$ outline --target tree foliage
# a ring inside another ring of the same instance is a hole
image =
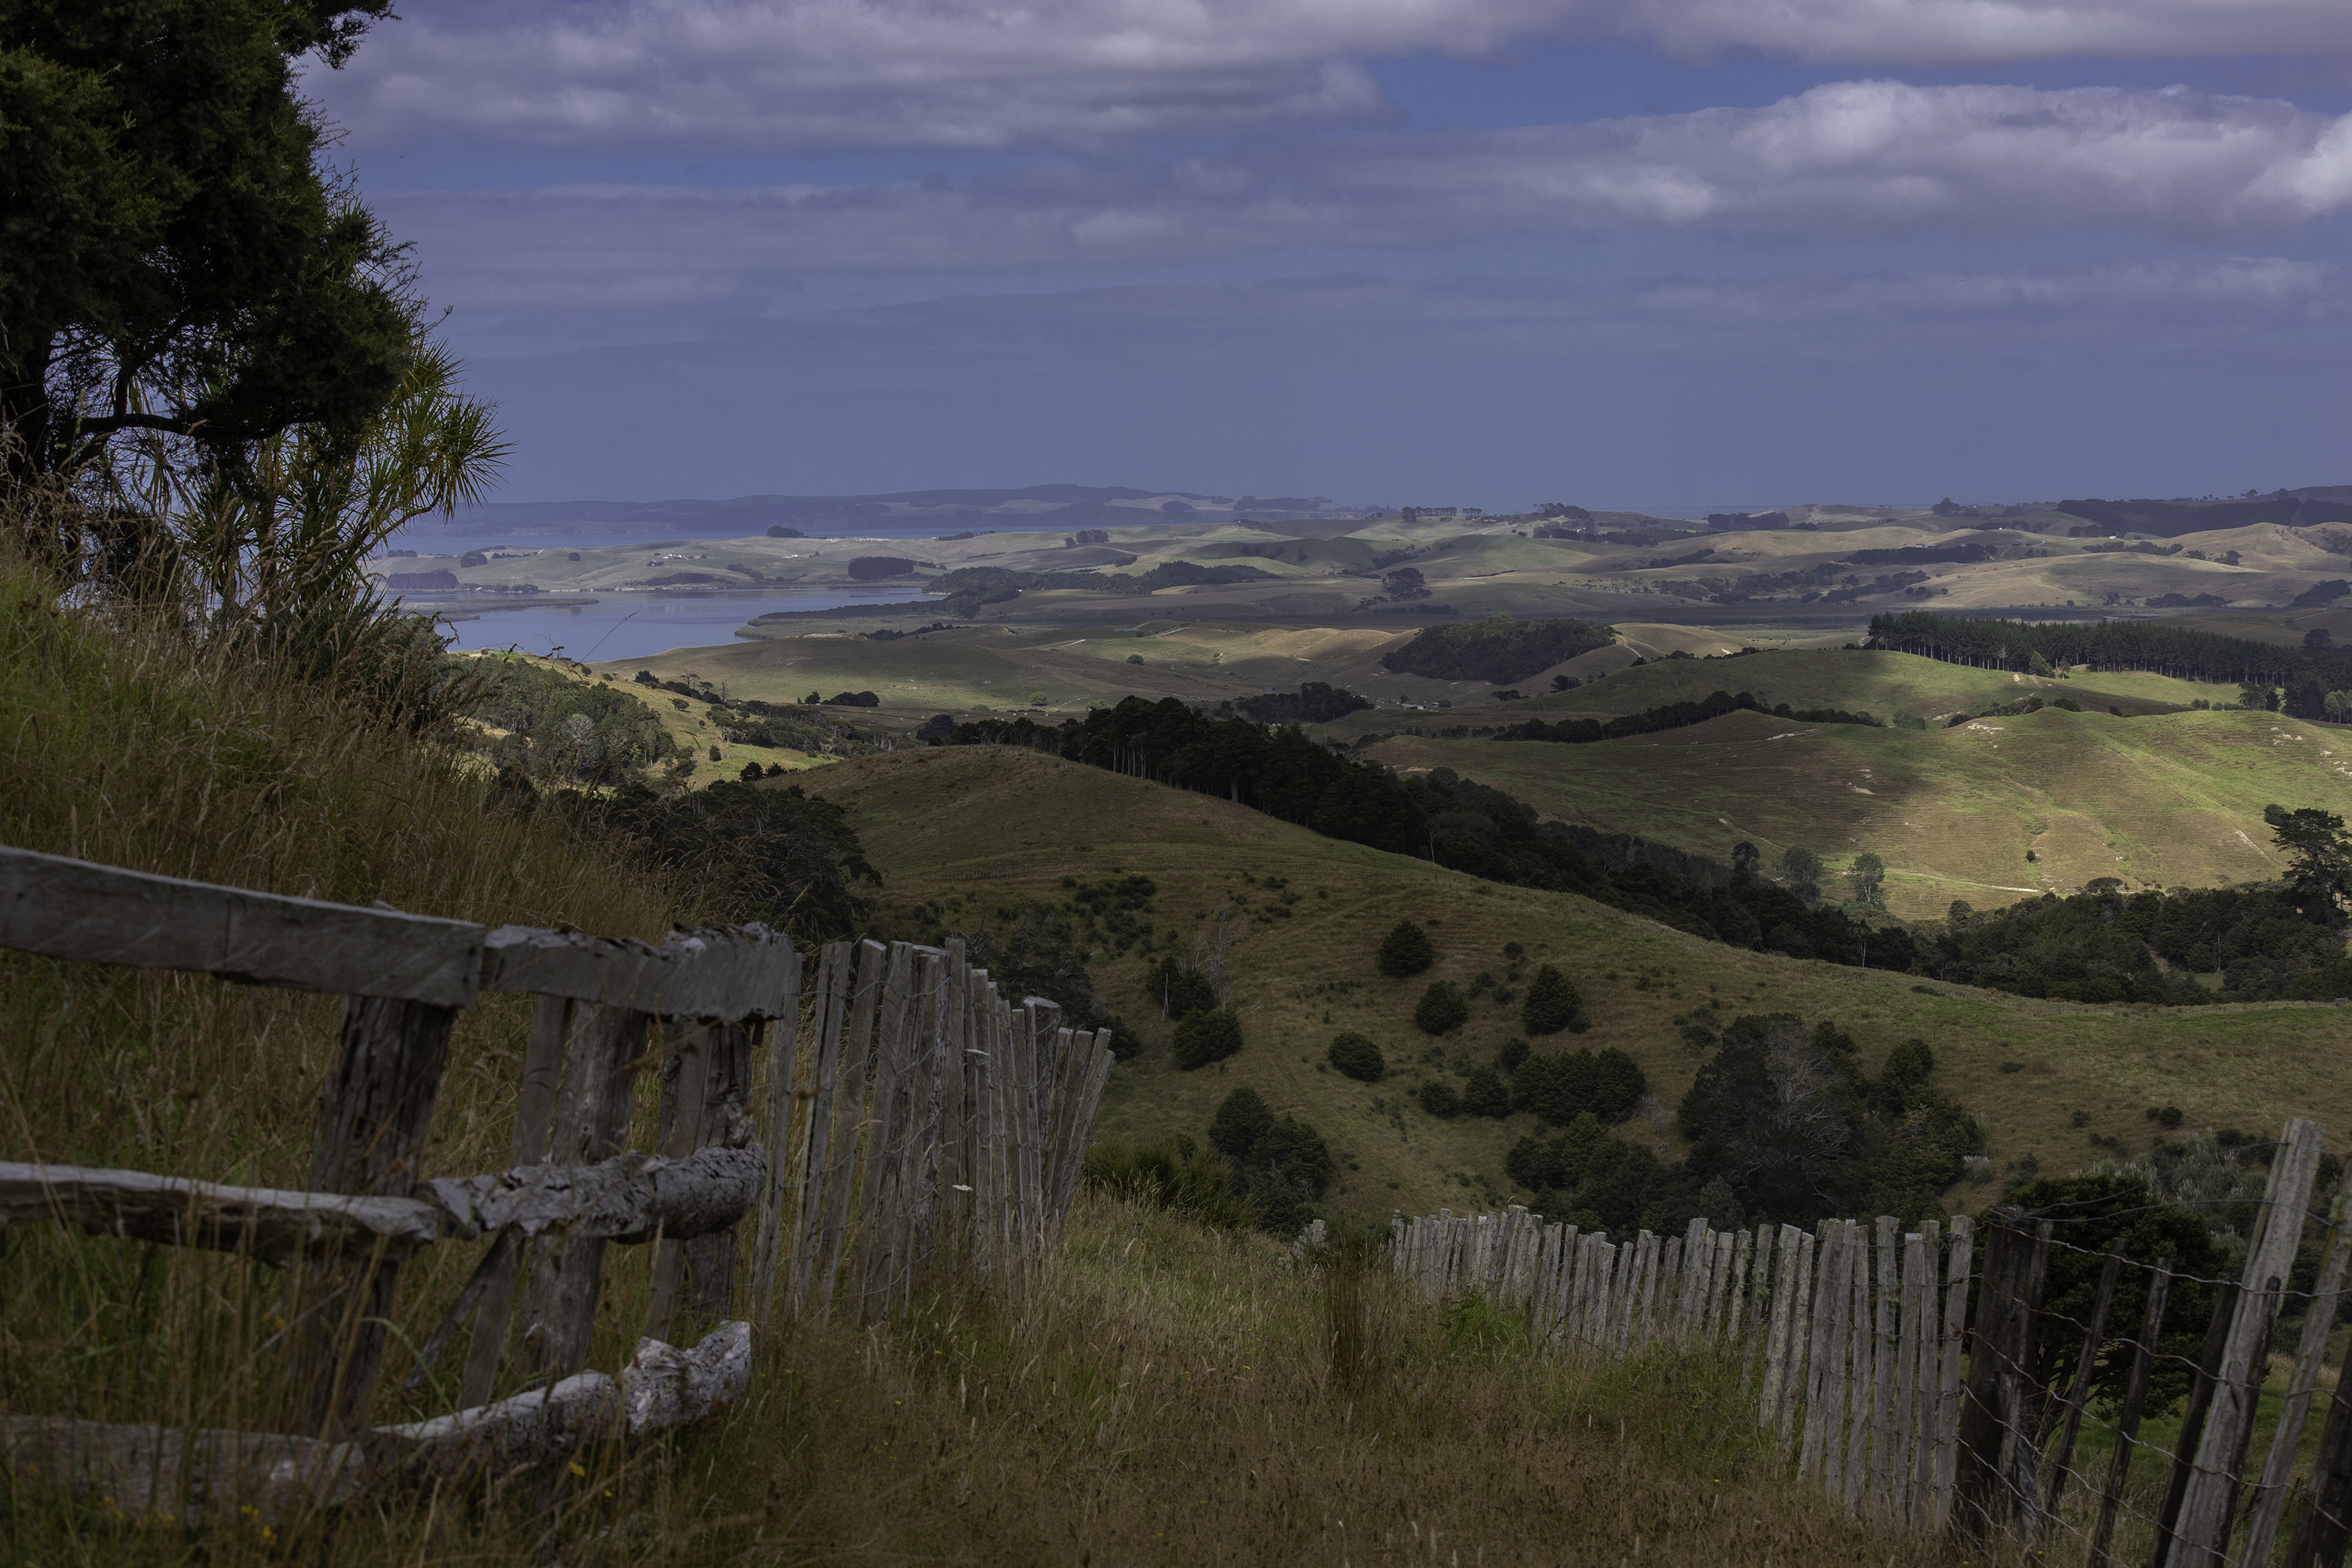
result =
[[[1382,940],[1376,957],[1376,965],[1381,974],[1393,978],[1405,978],[1425,971],[1434,963],[1436,955],[1433,942],[1423,926],[1410,919],[1399,921]]]
[[[1378,1082],[1386,1071],[1385,1058],[1375,1042],[1360,1033],[1345,1032],[1335,1036],[1328,1049],[1328,1058],[1331,1066],[1344,1076],[1362,1082]]]
[[[1580,1115],[1591,1115],[1605,1122],[1619,1122],[1633,1113],[1648,1091],[1645,1075],[1629,1055],[1615,1047],[1595,1051],[1586,1049],[1553,1054],[1531,1053],[1523,1058],[1512,1071],[1515,1103],[1556,1126],[1565,1126]]]
[[[1594,626],[1570,618],[1519,621],[1499,616],[1478,622],[1454,623],[1426,627],[1410,641],[1381,657],[1382,667],[1393,672],[1452,681],[1474,680],[1499,686],[1519,681],[1582,653],[1611,645],[1614,628]]]
[[[1580,992],[1555,965],[1542,964],[1529,984],[1520,1007],[1522,1026],[1530,1036],[1549,1036],[1574,1026],[1582,1010]]]
[[[572,807],[625,833],[653,865],[692,875],[699,883],[721,889],[710,918],[724,921],[759,921],[804,942],[829,942],[855,936],[864,929],[870,910],[856,887],[881,884],[842,807],[792,787],[778,790],[725,779],[691,793],[661,795],[639,783],[625,784],[605,803],[575,795]]]
[[[1469,1018],[1469,1007],[1458,986],[1448,981],[1436,981],[1428,986],[1417,1004],[1413,1015],[1413,1022],[1423,1032],[1432,1035],[1442,1035],[1461,1027]]]
[[[2290,810],[2275,804],[2266,806],[2263,820],[2272,828],[2273,840],[2288,858],[2291,893],[2307,920],[2331,928],[2337,924],[2345,900],[2352,896],[2352,836],[2347,836],[2342,816],[2313,806]]]
[[[1192,1012],[1176,1025],[1171,1050],[1176,1067],[1190,1071],[1231,1058],[1241,1050],[1244,1040],[1237,1015],[1228,1010],[1215,1009]]]

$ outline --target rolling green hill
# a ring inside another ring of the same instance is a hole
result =
[[[1147,1050],[1115,1072],[1101,1130],[1145,1137],[1202,1132],[1222,1098],[1244,1083],[1321,1129],[1341,1163],[1331,1200],[1360,1216],[1486,1205],[1509,1195],[1501,1159],[1532,1119],[1437,1121],[1407,1105],[1416,1084],[1459,1063],[1486,1060],[1519,1028],[1516,1007],[1476,999],[1465,1029],[1434,1046],[1410,1024],[1412,1006],[1428,980],[1506,976],[1506,942],[1565,968],[1583,989],[1594,1026],[1576,1045],[1625,1048],[1644,1068],[1654,1099],[1622,1131],[1673,1152],[1672,1110],[1700,1061],[1678,1038],[1675,1016],[1712,1000],[1724,1015],[1789,1009],[1853,1031],[1871,1071],[1892,1045],[1915,1036],[1933,1042],[1941,1082],[1987,1121],[1996,1169],[2032,1156],[2044,1170],[2070,1170],[2099,1156],[2093,1135],[2147,1145],[2147,1106],[2179,1104],[2189,1125],[2273,1126],[2283,1115],[2352,1116],[2352,1082],[2330,1065],[2352,1041],[2352,1010],[2283,1003],[2169,1012],[2047,1003],[1726,948],[1569,896],[1499,886],[1310,833],[1228,803],[1024,752],[956,747],[857,759],[824,769],[808,786],[847,808],[885,881],[886,918],[912,934],[930,928],[916,906],[934,904],[949,926],[976,930],[1010,916],[1019,899],[1066,900],[1063,879],[1143,873],[1159,888],[1150,918],[1181,953],[1223,913],[1247,1047],[1223,1066],[1179,1073],[1145,988],[1147,956],[1106,954],[1092,965],[1097,987],[1144,1035]],[[1400,983],[1378,976],[1371,957],[1383,932],[1406,913],[1428,921],[1441,957],[1430,973]],[[1345,1029],[1370,1035],[1390,1059],[1388,1080],[1360,1085],[1321,1066],[1331,1035]],[[1990,1193],[1962,1185],[1948,1201],[1979,1207]],[[1607,750],[1495,746],[1481,752]]]
[[[1805,725],[1744,711],[1684,730],[1584,746],[1394,736],[1367,754],[1399,770],[1444,766],[1515,795],[1548,816],[1651,838],[1723,860],[1740,838],[1773,852],[1791,843],[1815,849],[1837,871],[1853,854],[1871,848],[1887,861],[1889,907],[1907,918],[1938,917],[1955,898],[1981,908],[2114,876],[2130,886],[2210,886],[2271,879],[2280,868],[2260,819],[2271,802],[2352,812],[2352,736],[2270,713],[2213,710],[2136,719],[2047,710],[1923,733],[1842,724]]]

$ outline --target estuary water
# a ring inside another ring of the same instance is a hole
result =
[[[453,648],[461,651],[511,647],[524,653],[563,656],[582,661],[642,658],[676,649],[733,644],[735,629],[762,613],[826,609],[851,604],[905,602],[919,597],[912,584],[903,583],[883,588],[780,592],[725,592],[672,595],[641,592],[604,595],[590,605],[537,605],[497,598],[419,601],[409,606],[416,611],[467,616],[445,623],[444,633],[454,637]]]

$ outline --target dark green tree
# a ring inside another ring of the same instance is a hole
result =
[[[1219,1000],[1214,985],[1204,973],[1179,961],[1173,954],[1165,954],[1152,969],[1150,980],[1150,996],[1160,1005],[1164,1017],[1179,1021],[1198,1012],[1216,1009]]]
[[[1461,1099],[1464,1110],[1469,1114],[1499,1118],[1508,1114],[1512,1097],[1499,1076],[1492,1068],[1481,1066],[1472,1071],[1462,1088]]]
[[[2320,808],[2309,807],[2290,810],[2275,804],[2264,807],[2264,822],[2272,827],[2273,841],[2288,856],[2290,882],[2296,903],[2306,918],[2321,924],[2336,925],[2342,904],[2352,892],[2352,837],[2347,834],[2343,817]]]
[[[8,461],[18,476],[79,468],[123,431],[188,439],[232,467],[241,447],[302,424],[353,431],[394,395],[412,359],[416,308],[405,294],[399,252],[364,206],[331,173],[324,155],[331,132],[302,95],[296,71],[306,55],[340,66],[390,0],[18,0],[0,17],[0,185],[8,216],[0,232],[0,424],[19,437]]]
[[[1248,1161],[1260,1138],[1276,1125],[1273,1113],[1257,1090],[1245,1085],[1233,1090],[1221,1104],[1211,1123],[1208,1137],[1212,1147],[1237,1161]]]
[[[801,788],[757,789],[738,780],[721,780],[691,794],[662,795],[634,782],[614,793],[608,803],[570,796],[572,807],[604,827],[618,829],[650,863],[667,870],[689,871],[713,900],[699,919],[760,921],[805,942],[841,940],[864,929],[871,910],[856,888],[881,883],[842,806],[806,795]]]
[[[1205,1010],[1192,1013],[1177,1024],[1173,1036],[1172,1057],[1179,1069],[1191,1070],[1230,1058],[1241,1050],[1244,1041],[1237,1016],[1227,1010]]]
[[[1410,920],[1400,921],[1384,938],[1375,961],[1380,973],[1392,978],[1403,978],[1423,972],[1434,963],[1436,954],[1428,934],[1421,925]]]
[[[1424,1082],[1419,1089],[1416,1098],[1421,1107],[1426,1113],[1440,1119],[1449,1119],[1461,1113],[1463,1107],[1461,1095],[1452,1085],[1441,1079]]]
[[[1580,990],[1556,967],[1545,963],[1531,981],[1522,1002],[1521,1021],[1528,1035],[1540,1037],[1558,1033],[1574,1024],[1582,1008]]]
[[[1468,1019],[1469,1008],[1459,988],[1450,982],[1440,981],[1430,984],[1414,1010],[1413,1020],[1417,1027],[1429,1035],[1442,1035],[1461,1027]]]
[[[1378,1082],[1385,1072],[1385,1058],[1374,1041],[1360,1033],[1348,1032],[1334,1037],[1327,1053],[1331,1066],[1344,1076],[1364,1082]]]

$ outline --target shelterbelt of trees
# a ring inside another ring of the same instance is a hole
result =
[[[1707,939],[1852,965],[1910,969],[1918,956],[1910,934],[1901,929],[1875,930],[1836,909],[1811,907],[1794,894],[1748,871],[1626,837],[1609,837],[1558,822],[1538,822],[1536,810],[1503,791],[1465,780],[1445,768],[1406,779],[1320,746],[1294,726],[1277,729],[1199,713],[1177,700],[1129,699],[1056,727],[1025,718],[974,720],[956,727],[943,743],[1021,745],[1136,777],[1223,796],[1333,837],[1421,858],[1488,880],[1575,892]]]
[[[1735,866],[1580,826],[1539,821],[1533,806],[1444,767],[1404,779],[1312,742],[1296,726],[1276,728],[1200,713],[1178,700],[1133,698],[1054,727],[1024,717],[971,721],[936,739],[947,744],[1016,744],[1164,784],[1222,795],[1329,837],[1406,855],[1496,882],[1573,892],[1711,941],[1853,966],[1884,968],[2061,1000],[2178,1005],[2266,998],[2323,998],[2352,994],[2352,962],[2343,957],[2342,910],[2352,899],[2352,842],[2340,817],[2320,810],[2272,807],[2265,819],[2294,868],[2283,887],[2126,895],[2117,883],[2064,900],[2050,895],[1983,915],[1958,904],[1946,922],[1912,927],[1816,903],[1756,873],[1747,854]]]
[[[1693,726],[1734,711],[1751,710],[1804,723],[1842,723],[1877,727],[1880,721],[1869,712],[1825,709],[1795,710],[1786,703],[1769,707],[1747,691],[1734,695],[1718,689],[1703,700],[1673,703],[1603,721],[1582,719],[1548,722],[1535,719],[1498,731],[1494,740],[1581,744]]]
[[[2146,621],[2092,623],[2035,623],[1945,616],[1923,611],[1876,616],[1870,623],[1868,646],[1974,667],[2035,673],[2073,665],[2087,665],[2096,670],[2147,670],[2175,678],[2255,688],[2257,703],[2310,721],[2330,718],[2327,695],[2352,689],[2352,656],[2331,647],[2287,647]]]

